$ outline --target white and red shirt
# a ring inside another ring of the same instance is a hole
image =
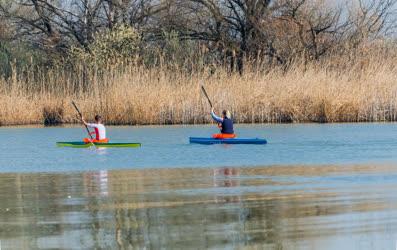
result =
[[[88,123],[87,126],[91,128],[94,128],[96,136],[95,140],[101,140],[106,139],[106,129],[104,125],[102,124],[92,123]]]

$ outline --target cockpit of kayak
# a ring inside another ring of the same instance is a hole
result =
[[[72,142],[58,142],[56,143],[58,147],[63,147],[82,148],[88,148],[92,146],[94,146],[100,148],[130,148],[141,147],[141,143],[109,143],[111,142],[105,143],[99,143],[97,142],[89,143],[82,141],[76,141]]]
[[[189,141],[190,143],[203,144],[207,145],[216,144],[245,144],[262,145],[267,144],[267,140],[266,139],[254,138],[248,139],[238,138],[231,138],[223,139],[211,138],[191,137],[190,136]]]

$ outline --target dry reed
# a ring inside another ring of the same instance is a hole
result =
[[[10,79],[0,79],[0,125],[73,123],[78,121],[75,112],[70,104],[71,100],[75,100],[90,120],[94,114],[101,113],[105,118],[107,124],[194,124],[210,122],[209,107],[200,92],[199,84],[204,80],[208,93],[213,99],[216,110],[230,109],[238,123],[294,122],[350,122],[397,121],[397,85],[395,81],[397,71],[393,64],[393,60],[373,60],[361,61],[349,69],[335,70],[323,63],[321,67],[317,64],[291,67],[287,72],[275,69],[265,73],[248,68],[243,76],[220,70],[207,79],[206,75],[181,73],[177,70],[173,71],[160,68],[149,69],[135,65],[127,66],[121,71],[115,68],[109,68],[104,75],[93,70],[88,74],[84,74],[77,70],[74,75],[65,70],[56,69],[42,73],[38,72],[13,75]]]

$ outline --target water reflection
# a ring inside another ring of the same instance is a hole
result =
[[[218,168],[214,169],[214,187],[229,187],[231,188],[240,186],[239,175],[240,173],[238,168],[235,168],[225,167],[223,168]],[[216,194],[215,199],[217,203],[228,202],[239,202],[240,200],[240,195],[226,195],[224,194],[226,193]]]
[[[106,170],[99,170],[101,171],[83,173],[84,187],[84,194],[86,197],[95,196],[107,196],[108,194],[108,171]]]
[[[395,245],[397,222],[397,195],[395,191],[397,186],[397,172],[393,166],[321,166],[315,167],[303,166],[275,167],[258,168],[175,169],[151,170],[104,171],[67,174],[0,174],[0,238],[3,249],[83,248],[114,249],[144,248],[188,249],[216,248],[279,249],[393,249]]]

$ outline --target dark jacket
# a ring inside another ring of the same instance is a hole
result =
[[[221,133],[228,134],[234,134],[233,123],[234,122],[230,119],[226,118],[224,118],[221,124],[221,125],[222,126]]]

